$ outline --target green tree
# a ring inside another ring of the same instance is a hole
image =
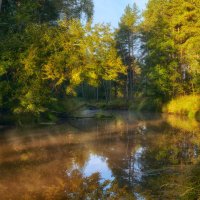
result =
[[[55,42],[54,46],[55,50],[53,53],[51,50],[51,55],[46,61],[44,68],[44,73],[47,79],[55,81],[55,86],[58,86],[62,84],[66,84],[67,93],[75,93],[75,88],[83,82],[86,82],[93,86],[97,87],[102,80],[108,81],[117,79],[119,73],[126,73],[120,59],[117,55],[115,44],[111,31],[108,26],[102,25],[95,25],[93,29],[90,22],[84,28],[78,20],[73,20],[68,22],[61,22],[59,32],[57,33],[53,42]],[[46,47],[52,48],[52,36],[48,35],[48,40],[50,47],[47,45]],[[66,31],[66,27],[68,27],[68,31]],[[52,34],[55,34],[53,31]]]
[[[44,73],[43,65],[45,65],[45,59],[51,56],[51,52],[57,51],[59,55],[59,47],[55,50],[53,46],[56,41],[59,45],[59,40],[53,40],[54,36],[53,31],[58,34],[60,29],[56,21],[59,17],[64,8],[62,5],[69,6],[68,12],[66,15],[71,13],[77,7],[81,6],[73,17],[81,18],[83,13],[88,19],[92,16],[93,10],[93,4],[91,0],[86,1],[80,0],[77,5],[77,1],[65,1],[60,0],[56,1],[44,0],[40,1],[40,0],[35,1],[19,0],[15,1],[11,0],[6,0],[2,2],[0,17],[0,85],[0,107],[1,111],[12,112],[14,111],[19,112],[31,112],[37,114],[43,111],[47,110],[52,101],[55,101],[55,97],[59,96],[58,91],[54,88],[54,84],[45,78]],[[46,38],[51,34],[52,45],[51,48]]]
[[[96,87],[104,81],[117,80],[119,73],[125,73],[125,69],[120,59],[117,55],[114,38],[112,33],[108,26],[102,25],[97,25],[92,27],[90,22],[84,26],[79,20],[60,21],[57,26],[50,26],[46,24],[39,25],[30,24],[25,30],[22,38],[20,33],[14,35],[8,44],[3,44],[4,48],[1,53],[2,59],[0,64],[2,72],[1,81],[2,87],[7,83],[9,90],[2,92],[2,101],[7,103],[10,102],[7,107],[11,112],[40,114],[41,112],[50,111],[53,102],[68,95],[76,95],[76,89],[81,83],[85,82],[92,86]]]
[[[170,27],[172,33],[172,37],[176,46],[178,51],[179,61],[179,65],[182,76],[183,81],[186,85],[184,87],[186,92],[198,92],[199,88],[198,82],[200,78],[200,61],[199,63],[200,48],[199,44],[200,40],[200,1],[184,1],[176,0],[171,3],[171,13],[173,13],[171,20]]]
[[[135,61],[136,59],[134,54],[135,54],[136,47],[135,49],[136,43],[136,41],[138,37],[138,28],[139,12],[137,7],[134,3],[133,8],[129,5],[126,7],[123,15],[120,20],[119,24],[119,28],[116,31],[117,49],[118,47],[119,53],[119,54],[122,58],[123,62],[127,67],[127,71],[126,86],[125,85],[126,90],[126,94],[125,94],[127,99],[131,99],[133,94],[134,75]]]
[[[142,28],[142,37],[144,45],[144,58],[142,70],[143,83],[144,93],[150,97],[158,97],[163,102],[175,96],[186,93],[197,92],[199,87],[198,83],[199,75],[199,53],[197,41],[199,41],[199,2],[180,0],[171,1],[157,0],[150,0],[147,6],[147,9],[144,13],[144,21],[141,26]]]
[[[8,30],[14,32],[23,30],[27,24],[32,23],[39,23],[50,22],[52,23],[64,16],[68,19],[77,18],[77,19],[86,18],[87,21],[92,17],[93,13],[93,8],[94,6],[92,0],[16,0],[4,0],[2,3],[2,8],[0,14],[0,22],[1,30],[8,31]]]

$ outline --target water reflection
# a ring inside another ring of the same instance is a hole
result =
[[[186,126],[185,118],[184,120],[177,118],[177,124],[171,116],[147,115],[144,116],[126,112],[115,112],[116,119],[104,120],[86,119],[74,120],[54,126],[31,128],[33,129],[12,129],[2,132],[0,136],[0,195],[1,199],[77,199],[88,199],[90,194],[96,195],[89,198],[98,199],[112,199],[114,194],[116,199],[122,198],[143,200],[154,199],[198,199],[200,196],[200,174],[199,170],[200,156],[199,157],[200,137],[199,124],[196,122]],[[112,182],[105,182],[109,180]]]
[[[108,166],[107,162],[106,162],[107,160],[108,159],[97,155],[92,154],[91,153],[88,161],[84,167],[83,172],[83,173],[86,177],[90,176],[95,173],[98,172],[103,180],[113,180],[112,175],[112,173]]]
[[[143,166],[141,162],[142,155],[145,150],[143,147],[140,147],[136,152],[134,156],[134,160],[133,164],[134,172],[135,176],[134,177],[136,181],[140,182],[142,181],[143,171]]]

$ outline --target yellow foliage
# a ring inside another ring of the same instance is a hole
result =
[[[45,59],[45,63],[42,67],[43,75],[43,79],[48,79],[53,81],[56,87],[66,82],[68,87],[66,90],[68,94],[75,94],[74,89],[84,81],[91,85],[96,87],[101,80],[117,80],[118,75],[121,73],[125,74],[126,72],[125,66],[123,66],[122,62],[118,55],[115,47],[115,43],[114,39],[113,34],[108,25],[97,24],[93,28],[90,22],[84,26],[77,20],[73,20],[69,21],[63,21],[59,22],[59,29],[53,30],[55,29],[49,30],[44,39],[45,47],[44,51],[49,54]]]
[[[200,96],[198,95],[190,95],[186,96],[181,96],[177,98],[172,100],[164,107],[163,111],[168,113],[184,115],[188,115],[189,117],[194,118],[198,111],[199,113],[200,109]]]

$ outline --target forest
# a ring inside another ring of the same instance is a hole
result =
[[[125,0],[0,0],[0,200],[143,200],[195,200],[200,199],[200,0],[148,0],[145,9],[141,10],[140,3],[144,0],[132,0],[132,4],[123,4]],[[115,28],[112,23],[95,23],[97,2],[102,2],[102,7],[106,6],[106,2],[113,4],[111,9],[117,12],[117,8],[121,9],[122,17],[117,17],[112,12],[108,13],[119,22]]]
[[[41,117],[51,119],[55,113],[64,112],[68,113],[82,102],[89,102],[93,106],[100,106],[112,109],[128,108],[138,111],[161,111],[188,115],[198,119],[200,114],[200,0],[149,0],[146,8],[142,13],[135,4],[127,6],[119,22],[118,28],[114,29],[108,24],[93,24],[94,4],[92,0],[0,0],[0,112],[0,116],[14,116],[18,118],[25,116],[30,116],[37,119]]]

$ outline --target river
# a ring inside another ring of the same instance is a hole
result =
[[[181,117],[169,115],[151,114],[136,114],[126,111],[109,111],[116,117],[108,119],[97,119],[91,118],[73,119],[54,125],[42,125],[35,127],[28,127],[24,128],[14,127],[0,129],[0,199],[4,200],[43,199],[132,199],[140,200],[161,199],[198,199],[200,195],[200,127],[198,122]]]

